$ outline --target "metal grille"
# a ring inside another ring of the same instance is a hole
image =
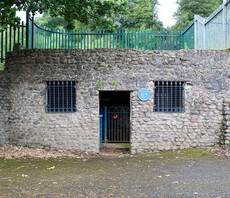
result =
[[[76,112],[76,82],[74,81],[47,81],[46,84],[46,94],[47,98],[46,99],[47,103],[46,108],[46,112]]]
[[[102,109],[101,110],[100,115],[103,115],[102,132],[102,142],[105,143],[129,143],[130,141],[130,108],[126,106],[114,106],[108,107],[106,106]]]
[[[154,101],[154,111],[157,112],[172,112],[170,113],[177,112],[184,112],[184,86],[185,82],[174,82],[170,81],[166,82],[161,81],[157,81],[155,82]]]

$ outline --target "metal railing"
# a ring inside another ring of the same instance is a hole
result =
[[[104,108],[100,110],[100,115],[101,115],[103,119],[101,121],[101,141],[104,143],[129,143],[130,141],[130,129],[131,131],[130,124],[130,108],[125,106],[113,106],[109,107],[105,106]]]
[[[14,43],[19,43],[28,48],[53,49],[87,49],[102,48],[127,49],[150,50],[171,50],[190,49],[194,49],[194,23],[192,23],[182,31],[163,31],[141,30],[117,30],[111,33],[104,30],[75,30],[69,31],[62,29],[48,28],[34,21],[34,18],[27,15],[26,19],[26,23],[22,22],[22,24],[16,28],[6,25],[6,29],[0,32],[0,60],[2,64],[5,59],[7,52],[12,51]]]
[[[195,15],[195,20],[194,18],[195,26],[195,49],[221,49],[230,48],[230,0],[224,0],[222,5],[218,8],[206,19],[203,18],[197,15]]]
[[[75,30],[69,31],[62,29],[49,28],[39,24],[34,20],[34,18],[27,15],[26,19],[26,23],[22,22],[22,24],[15,28],[8,25],[6,27],[3,31],[0,31],[0,60],[2,64],[5,59],[7,52],[12,50],[15,43],[19,43],[24,46],[31,49],[35,48],[46,49],[83,49],[106,48],[111,48],[118,49],[123,48],[127,49],[150,50],[178,50],[184,48],[183,33],[182,31],[163,31],[141,30],[117,30],[114,32],[107,32],[104,30]]]
[[[23,21],[22,24],[19,25],[15,27],[9,26],[11,25],[6,25],[6,29],[5,27],[4,31],[0,31],[0,63],[3,63],[5,60],[6,55],[8,51],[12,51],[15,43],[19,43],[25,46],[26,44],[26,26]],[[4,25],[3,23],[0,24]]]
[[[62,29],[49,28],[41,25],[29,18],[28,21],[28,30],[29,34],[28,41],[28,48],[55,49],[83,49],[106,48],[116,48],[114,49],[123,48],[128,49],[151,50],[178,50],[183,48],[183,42],[182,31],[161,31],[139,30],[117,30],[113,33],[107,32],[104,30],[77,30],[69,31]]]

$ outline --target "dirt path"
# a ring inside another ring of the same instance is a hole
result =
[[[230,197],[230,159],[216,156],[206,150],[198,149],[155,154],[135,155],[136,156],[124,155],[95,156],[88,159],[65,158],[37,159],[0,159],[0,197],[48,197],[52,198],[59,197],[139,197],[164,197],[214,197],[218,198]]]

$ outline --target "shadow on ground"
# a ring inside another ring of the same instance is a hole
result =
[[[35,159],[37,158],[17,159],[12,159],[8,160],[0,159],[0,197],[48,197],[52,198],[59,197],[157,197],[174,197],[222,197],[230,197],[230,160],[223,157],[219,157],[205,149],[192,149],[170,152],[165,152],[152,154],[136,155],[119,154],[113,155],[93,156],[88,159],[65,158]]]

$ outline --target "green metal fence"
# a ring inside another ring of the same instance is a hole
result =
[[[20,43],[25,46],[26,44],[26,27],[23,21],[22,24],[18,25],[19,26],[13,27],[8,25],[4,30],[5,31],[0,31],[0,63],[3,63],[5,59],[6,55],[8,51],[12,51],[13,47],[15,43]],[[0,24],[4,25],[3,23]]]
[[[58,29],[48,28],[37,23],[32,20],[29,20],[29,44],[28,48],[54,49],[83,49],[106,48],[124,48],[129,49],[152,50],[178,50],[183,48],[183,42],[182,31],[156,31],[134,30],[117,30],[112,33],[107,32],[104,30],[97,30],[93,31],[89,30],[79,30],[69,31],[62,29]]]
[[[113,33],[107,32],[104,30],[77,30],[69,31],[62,29],[55,29],[46,27],[37,23],[34,19],[27,16],[26,24],[23,23],[16,28],[8,26],[5,30],[0,32],[0,60],[2,64],[5,59],[7,52],[12,50],[15,43],[19,43],[29,48],[52,49],[83,49],[106,48],[123,48],[127,49],[150,50],[177,50],[186,48],[193,49],[194,47],[192,33],[194,30],[194,25],[191,25],[183,31],[162,31],[140,30],[117,30]]]
[[[195,41],[194,37],[195,39],[194,30],[194,19],[182,32],[184,44],[184,49],[194,49],[195,45]]]

